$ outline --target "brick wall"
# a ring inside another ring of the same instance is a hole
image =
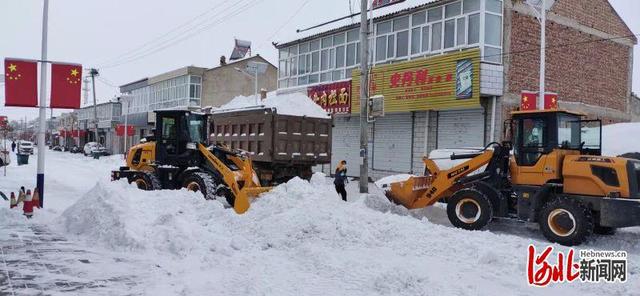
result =
[[[597,30],[603,32],[617,36],[626,36],[633,35],[632,31],[621,21],[619,16],[611,5],[605,0],[558,0],[553,7],[551,12],[571,19],[576,21],[580,24]]]
[[[630,52],[628,46],[611,41],[589,42],[601,38],[583,32],[577,29],[558,24],[550,21],[547,25],[547,47],[553,47],[547,50],[546,87],[548,91],[557,92],[561,101],[569,101],[610,108],[626,113],[629,87],[629,78]],[[519,94],[521,90],[538,90],[539,48],[539,37],[540,27],[538,21],[534,17],[514,11],[511,18],[511,29],[510,50],[513,54],[506,57],[509,64],[507,75],[507,92],[511,94]],[[558,9],[562,13],[569,14],[570,7],[577,5],[574,0],[561,0],[557,3],[564,3]],[[593,26],[603,26],[604,29],[619,30],[623,29],[620,25],[614,26],[610,20],[602,23],[594,23]],[[585,17],[586,11],[576,12],[571,15],[592,19]],[[578,43],[577,45],[563,46]]]

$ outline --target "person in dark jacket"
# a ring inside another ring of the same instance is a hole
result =
[[[344,160],[341,160],[339,164],[335,171],[335,176],[334,183],[337,193],[341,195],[343,201],[347,201],[347,193],[345,189],[345,183],[348,183],[347,174],[347,169],[346,164],[348,163]]]
[[[12,151],[12,152],[16,152],[15,151],[17,145],[14,140],[11,145]]]

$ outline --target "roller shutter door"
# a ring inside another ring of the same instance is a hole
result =
[[[438,149],[455,148],[472,148],[484,146],[484,137],[485,123],[483,109],[471,109],[468,110],[442,111],[438,113],[437,145]]]
[[[334,120],[334,127],[332,131],[332,141],[331,174],[340,160],[347,160],[348,176],[358,176],[360,162],[359,158],[360,136],[360,128],[359,117],[336,117]]]
[[[411,117],[411,113],[404,113],[400,114],[388,114],[384,117],[377,119],[374,127],[373,152],[370,156],[372,159],[371,168],[378,171],[404,173],[409,173],[411,170],[411,163],[412,159],[411,152],[412,121]]]

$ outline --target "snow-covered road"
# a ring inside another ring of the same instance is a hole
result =
[[[471,232],[452,228],[440,206],[411,212],[390,204],[380,194],[358,198],[355,182],[349,184],[350,203],[342,202],[327,179],[317,176],[310,182],[295,180],[280,186],[254,202],[248,214],[240,216],[216,202],[205,202],[197,194],[184,191],[142,192],[123,182],[109,183],[109,171],[121,165],[121,159],[116,156],[97,160],[67,153],[48,152],[45,209],[39,210],[31,221],[26,221],[19,212],[9,210],[7,202],[0,201],[0,295],[17,295],[58,294],[69,295],[428,295],[634,295],[640,294],[640,228],[623,229],[613,237],[595,236],[579,249],[624,250],[629,253],[629,278],[625,284],[557,284],[543,289],[528,287],[526,279],[526,255],[528,245],[533,244],[540,249],[549,245],[535,228],[512,222],[496,222],[487,231]],[[20,184],[33,188],[35,180],[35,157],[29,166],[9,166],[7,177],[0,177],[0,191],[18,190]],[[567,248],[555,246],[557,250],[567,252]]]

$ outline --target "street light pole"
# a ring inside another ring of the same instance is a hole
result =
[[[38,189],[38,193],[40,200],[40,207],[43,208],[44,204],[44,193],[45,147],[46,119],[46,101],[48,73],[47,60],[47,54],[48,12],[49,0],[44,0],[42,29],[41,66],[40,96],[39,117],[39,123],[37,139],[38,154],[37,169],[37,176],[36,185]]]
[[[90,68],[90,73],[92,80],[93,105],[94,117],[94,142],[99,143],[98,138],[98,125],[97,104],[96,95],[95,82],[95,78],[99,73],[97,69],[92,68],[91,70]]]
[[[541,4],[540,15],[541,32],[540,51],[540,71],[539,86],[538,109],[543,111],[545,107],[545,91],[546,51],[546,0],[542,0]]]
[[[360,158],[361,162],[360,167],[360,176],[359,185],[360,193],[368,193],[368,120],[367,108],[368,102],[368,88],[369,84],[368,79],[368,24],[367,20],[368,0],[361,0],[361,11],[360,34],[360,47],[361,51],[360,72]]]

